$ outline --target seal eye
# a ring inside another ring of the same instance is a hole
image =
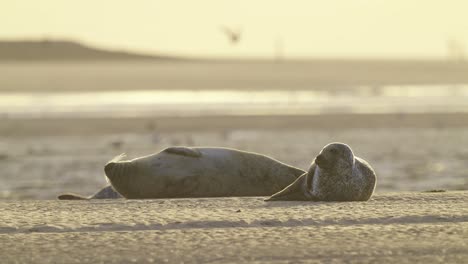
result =
[[[330,150],[331,154],[335,155],[337,152],[337,150],[336,149],[332,149]]]

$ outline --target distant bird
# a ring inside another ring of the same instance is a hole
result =
[[[240,29],[234,30],[236,29],[232,29],[224,26],[222,27],[221,28],[222,32],[224,32],[228,38],[232,45],[233,44],[237,44],[239,41],[241,37],[241,31]]]

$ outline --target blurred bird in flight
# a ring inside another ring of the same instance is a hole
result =
[[[241,37],[241,31],[240,29],[236,29],[230,28],[224,26],[222,27],[221,28],[222,32],[224,32],[228,38],[232,45],[233,44],[237,44],[239,41]]]

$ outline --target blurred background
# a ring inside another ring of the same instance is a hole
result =
[[[53,199],[61,192],[91,194],[106,184],[102,166],[115,155],[125,152],[131,158],[149,154],[173,145],[230,147],[265,154],[305,170],[324,144],[335,141],[348,143],[358,155],[371,163],[378,175],[377,192],[396,191],[455,190],[468,189],[468,25],[466,1],[387,1],[375,0],[337,1],[220,1],[144,1],[0,0],[0,199]]]

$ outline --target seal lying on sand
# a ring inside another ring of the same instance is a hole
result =
[[[359,157],[355,157],[351,149],[348,145],[341,143],[331,143],[324,147],[311,165],[309,171],[301,176],[291,184],[281,191],[271,196],[265,201],[292,200],[334,201],[365,201],[369,200],[373,193],[376,183],[376,176],[374,171],[368,163]]]
[[[266,196],[281,190],[305,172],[299,169],[280,162],[264,155],[225,148],[203,147],[196,148],[180,147],[169,147],[158,153],[123,162],[124,155],[116,157],[105,165],[105,173],[113,188],[125,198],[133,199],[156,198],[212,197],[231,196]],[[59,196],[59,199],[80,197],[72,194],[67,196]]]

